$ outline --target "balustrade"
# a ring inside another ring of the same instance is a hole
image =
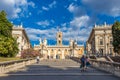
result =
[[[119,77],[120,77],[120,63],[107,61],[99,61],[95,59],[90,59],[91,66],[98,69],[111,73]],[[80,62],[79,58],[75,57],[72,57],[71,59],[77,62]]]
[[[0,74],[5,73],[16,70],[18,69],[26,66],[32,64],[36,62],[35,59],[27,59],[23,60],[13,61],[0,63]]]
[[[91,61],[91,65],[96,68],[102,70],[107,71],[105,72],[109,72],[115,75],[120,77],[120,63],[114,62],[104,61],[90,60]]]

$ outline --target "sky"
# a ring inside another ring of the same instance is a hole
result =
[[[34,44],[39,44],[39,40],[41,37],[42,41],[45,37],[48,41],[48,45],[52,45],[56,44],[56,34],[59,28],[63,33],[63,43],[64,45],[68,45],[70,39],[77,40],[78,44],[84,44],[88,38],[92,29],[94,26],[94,24],[101,25],[102,25],[106,22],[108,24],[113,24],[116,20],[120,21],[120,0],[0,0],[0,11],[3,10],[5,10],[7,14],[7,17],[11,23],[12,22],[15,25],[20,25],[22,24],[25,29],[28,36],[33,47]]]

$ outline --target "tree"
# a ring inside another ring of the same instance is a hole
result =
[[[9,22],[7,18],[6,17],[6,13],[3,11],[1,11],[0,14],[0,56],[3,57],[11,57],[15,56],[18,52],[18,45],[15,38],[12,37],[12,30],[13,24]]]
[[[112,32],[113,40],[114,52],[118,53],[119,55],[120,53],[120,22],[116,21],[113,25],[112,28]]]

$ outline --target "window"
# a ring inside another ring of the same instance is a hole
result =
[[[110,45],[112,45],[112,41],[113,42],[111,38],[110,40]]]
[[[65,49],[65,52],[67,52],[67,49]]]
[[[103,53],[103,49],[101,49],[101,53]]]
[[[53,52],[53,49],[52,50]]]
[[[103,55],[103,49],[101,48],[99,49],[100,55]]]
[[[112,48],[110,48],[110,54],[112,54]]]
[[[103,39],[100,39],[100,45],[103,45]]]

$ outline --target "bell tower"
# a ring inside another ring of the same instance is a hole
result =
[[[58,32],[57,33],[57,37],[56,35],[57,40],[57,44],[58,46],[62,46],[62,31],[61,33],[60,28]]]

